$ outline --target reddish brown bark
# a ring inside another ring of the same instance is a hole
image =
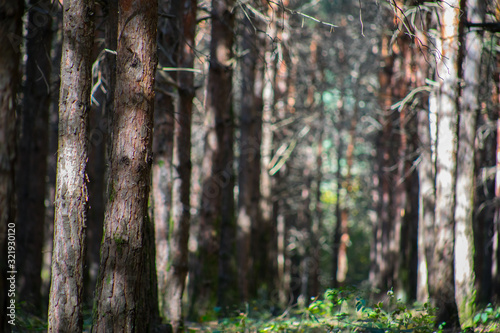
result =
[[[77,332],[82,330],[83,274],[85,247],[85,231],[87,219],[87,181],[86,170],[88,155],[87,138],[92,76],[91,71],[91,53],[94,37],[93,4],[77,0],[64,2],[63,33],[63,50],[61,64],[61,80],[59,110],[59,128],[56,195],[55,202],[54,240],[52,262],[52,271],[49,308],[49,332]]]
[[[154,326],[156,294],[151,282],[154,276],[152,264],[154,255],[153,227],[147,216],[147,206],[150,183],[150,175],[152,159],[152,140],[154,97],[153,91],[156,60],[157,0],[140,0],[134,1],[124,0],[119,2],[116,87],[114,108],[109,193],[105,216],[105,221],[99,277],[96,292],[92,332],[118,331],[123,332],[148,332]]]

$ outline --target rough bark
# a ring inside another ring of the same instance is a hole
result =
[[[173,327],[174,332],[184,332],[182,299],[185,286],[185,282],[188,271],[188,241],[191,215],[190,214],[191,160],[191,131],[193,100],[195,92],[194,83],[194,76],[192,72],[179,72],[177,78],[179,88],[174,137],[173,164],[172,222],[172,227],[170,241],[170,258],[171,262],[170,269],[167,275],[168,289],[167,293],[168,299],[168,317]],[[178,68],[192,68],[194,64],[194,52],[197,6],[197,0],[184,0],[180,6],[180,11],[176,17],[183,18],[180,24],[180,33],[183,37],[179,47]]]
[[[441,33],[440,37],[442,58],[437,67],[437,73],[440,84],[437,94],[437,114],[438,118],[437,127],[436,162],[436,195],[435,218],[435,242],[431,273],[429,279],[430,295],[438,309],[436,324],[446,322],[446,327],[455,328],[459,327],[457,306],[455,300],[454,269],[454,229],[455,225],[454,221],[456,172],[457,128],[458,114],[457,110],[458,92],[458,21],[460,16],[459,1],[451,1],[444,5],[440,11],[441,27]]]
[[[140,0],[134,1],[124,0],[119,2],[117,60],[116,87],[113,119],[110,178],[104,225],[104,232],[101,254],[100,268],[94,306],[92,332],[149,332],[154,325],[156,294],[151,285],[153,267],[154,245],[152,227],[147,215],[147,208],[152,158],[152,140],[154,97],[153,87],[156,63],[157,0]]]
[[[24,88],[22,112],[20,119],[20,134],[17,185],[18,196],[17,223],[30,232],[20,233],[17,239],[18,249],[23,255],[18,258],[19,278],[19,300],[25,303],[25,310],[32,312],[40,312],[42,303],[41,294],[41,277],[45,208],[45,182],[47,169],[48,133],[48,113],[51,89],[50,85],[51,63],[50,55],[52,34],[50,1],[35,1],[31,0],[28,15],[26,50],[27,58],[25,68],[26,78]]]
[[[7,332],[11,331],[8,321],[16,318],[9,315],[12,311],[6,309],[15,301],[14,295],[9,295],[8,291],[13,288],[7,278],[13,278],[14,288],[15,290],[15,274],[9,273],[16,270],[15,235],[16,231],[15,218],[15,202],[14,175],[16,151],[15,140],[16,121],[15,117],[16,107],[16,97],[20,76],[19,70],[21,33],[22,28],[23,2],[14,0],[0,2],[0,41],[4,48],[0,54],[0,257],[4,258],[0,264],[0,304],[3,310],[0,319],[0,330]]]
[[[49,332],[78,332],[82,330],[83,274],[85,247],[85,231],[87,219],[87,178],[86,171],[88,155],[87,139],[88,127],[88,114],[90,107],[90,97],[92,77],[91,70],[92,65],[91,54],[94,36],[93,2],[77,1],[64,2],[63,31],[63,50],[61,62],[61,83],[60,90],[58,151],[55,207],[54,238],[49,309]]]
[[[455,219],[455,295],[461,323],[464,328],[471,325],[475,310],[475,299],[474,246],[473,217],[475,186],[475,143],[477,124],[480,108],[479,91],[481,67],[482,35],[481,31],[472,31],[465,34],[464,57],[462,65],[464,85],[462,91],[462,97],[460,105],[459,127],[457,159],[456,200]],[[467,11],[467,21],[472,22],[482,22],[482,16],[479,11],[479,4],[477,0],[462,1],[462,9]]]

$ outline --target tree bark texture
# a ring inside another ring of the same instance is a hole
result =
[[[51,59],[50,55],[52,35],[51,1],[46,0],[40,1],[31,0],[28,15],[28,21],[26,41],[26,48],[27,58],[22,113],[20,119],[20,134],[17,182],[18,199],[17,224],[30,232],[19,233],[17,240],[19,252],[24,254],[18,259],[19,278],[19,300],[25,303],[27,311],[39,312],[42,306],[41,289],[41,276],[45,210],[45,182],[47,170],[48,132],[48,123],[49,105],[51,90],[50,82],[51,70]]]
[[[7,278],[12,276],[6,272],[16,270],[15,255],[11,250],[14,246],[15,237],[9,239],[8,235],[16,232],[15,219],[15,191],[14,184],[16,149],[16,98],[20,76],[19,70],[20,52],[20,45],[22,41],[22,26],[23,2],[14,0],[0,2],[0,41],[3,49],[0,55],[0,257],[4,258],[0,264],[0,304],[3,310],[0,319],[0,330],[7,332],[11,331],[6,314],[7,308],[11,303],[12,298],[8,297],[7,291],[11,288]]]
[[[156,294],[151,285],[154,247],[152,227],[147,215],[147,207],[152,159],[152,140],[154,97],[154,79],[156,63],[157,0],[121,0],[119,5],[116,85],[113,121],[113,135],[111,151],[111,165],[108,198],[105,215],[103,243],[102,242],[100,269],[94,307],[92,332],[148,332],[154,324]]]
[[[457,140],[458,112],[457,108],[458,94],[458,23],[460,15],[459,1],[455,0],[444,5],[440,12],[441,26],[441,33],[440,37],[442,58],[437,67],[437,79],[441,82],[437,96],[437,115],[436,176],[435,236],[435,242],[430,281],[429,279],[430,295],[438,309],[437,318],[437,324],[445,322],[447,327],[455,328],[459,327],[457,306],[455,300],[454,269],[454,243],[455,239],[454,230],[455,225],[454,220],[455,192],[457,159]]]
[[[167,275],[168,291],[168,317],[173,327],[174,332],[184,332],[182,298],[184,293],[186,276],[188,272],[188,244],[191,214],[190,209],[191,169],[191,135],[193,100],[195,93],[193,72],[179,72],[176,77],[179,88],[179,94],[176,106],[176,117],[174,131],[173,169],[172,216],[172,225],[170,241],[170,258],[171,262],[170,269]],[[183,68],[193,68],[195,55],[194,56],[196,26],[197,0],[184,0],[181,4],[177,17],[183,20],[179,22],[179,31],[182,38],[179,48],[178,67]]]
[[[87,176],[86,172],[88,155],[87,139],[92,77],[91,69],[92,65],[91,54],[94,36],[94,2],[76,0],[64,2],[63,11],[63,50],[61,62],[61,79],[59,109],[59,126],[57,172],[55,204],[54,238],[49,309],[49,332],[78,332],[82,330],[83,274],[85,247],[85,231],[87,220]]]

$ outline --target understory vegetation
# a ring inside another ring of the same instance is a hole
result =
[[[215,333],[230,332],[326,332],[339,333],[362,332],[389,333],[396,332],[419,333],[445,333],[450,331],[443,329],[444,323],[435,327],[436,309],[428,303],[416,303],[409,305],[398,299],[392,290],[382,294],[374,290],[365,290],[352,287],[334,289],[327,289],[322,296],[311,299],[308,305],[299,304],[283,309],[275,307],[272,302],[254,301],[232,310],[232,316],[219,318],[221,308],[215,308],[210,312],[200,316],[196,322],[186,322],[186,332],[211,332]],[[479,309],[474,317],[472,326],[465,328],[462,332],[500,332],[500,307],[489,304]],[[20,311],[18,319],[18,327],[24,328],[13,332],[47,331],[47,320]],[[90,311],[84,314],[84,332],[90,332],[92,320]],[[161,325],[155,332],[171,332],[170,325]]]

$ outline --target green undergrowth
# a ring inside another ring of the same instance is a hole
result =
[[[442,329],[435,327],[435,318],[436,310],[428,303],[409,306],[396,298],[391,290],[382,301],[370,301],[367,293],[351,288],[344,289],[329,289],[322,296],[311,300],[310,304],[306,306],[293,306],[284,310],[278,315],[272,314],[270,309],[264,310],[255,305],[246,305],[244,310],[232,317],[189,325],[189,332],[284,332],[319,332],[346,333],[351,332],[390,333],[394,332],[421,333],[446,333]],[[489,305],[474,316],[474,327],[468,328],[463,332],[500,332],[500,309]]]

